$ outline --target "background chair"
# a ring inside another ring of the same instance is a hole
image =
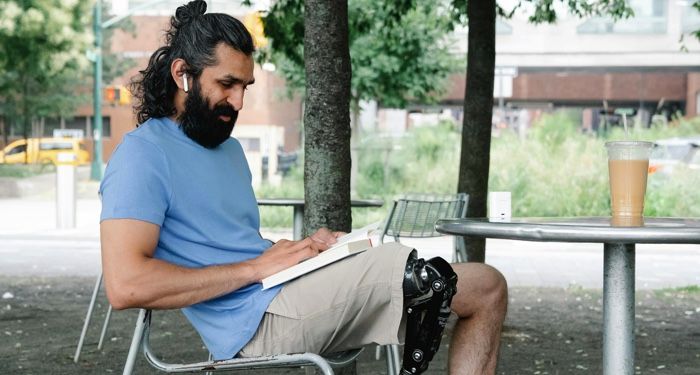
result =
[[[435,230],[435,222],[440,219],[449,218],[465,218],[468,202],[468,195],[464,193],[459,193],[454,195],[416,194],[409,194],[402,198],[395,201],[384,225],[380,239],[380,243],[384,243],[387,236],[392,236],[395,242],[400,242],[401,238],[416,238],[439,237],[444,235]],[[386,345],[386,351],[388,375],[396,375],[400,370],[401,357],[397,345]],[[465,244],[462,237],[454,237],[454,250],[453,257],[455,261],[462,262],[467,260]],[[381,347],[377,347],[376,357],[379,359]]]
[[[175,364],[167,363],[158,359],[151,349],[149,341],[152,314],[151,310],[140,309],[130,348],[124,368],[123,375],[132,375],[139,348],[142,348],[145,357],[150,365],[158,370],[170,373],[177,372],[209,372],[225,370],[243,370],[284,367],[316,366],[325,375],[334,375],[333,368],[341,368],[353,363],[363,349],[358,349],[344,352],[331,354],[325,357],[312,353],[283,354],[263,357],[237,358],[220,361],[213,361],[210,354],[208,361],[188,364]]]
[[[466,217],[469,196],[465,193],[461,193],[449,195],[418,193],[410,193],[395,201],[383,227],[380,242],[384,243],[387,236],[392,236],[395,242],[400,242],[401,238],[418,238],[439,237],[445,236],[435,230],[435,222],[440,219],[449,218],[462,218]],[[454,261],[461,262],[467,261],[466,251],[462,237],[455,237],[455,246]]]

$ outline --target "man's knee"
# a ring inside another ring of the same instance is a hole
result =
[[[476,263],[460,263],[452,265],[458,276],[458,284],[457,289],[458,293],[455,297],[456,301],[452,301],[458,306],[454,306],[456,312],[461,316],[469,316],[481,309],[492,310],[496,309],[505,311],[507,305],[508,291],[507,282],[504,276],[496,269],[489,265]]]
[[[485,265],[487,275],[484,282],[485,297],[487,301],[490,301],[494,308],[504,308],[507,306],[508,294],[508,288],[506,279],[500,271],[488,265]]]

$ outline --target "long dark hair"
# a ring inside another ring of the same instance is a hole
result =
[[[170,73],[171,62],[178,58],[184,59],[187,64],[186,73],[195,80],[199,79],[204,68],[216,64],[215,48],[222,42],[247,55],[251,55],[255,49],[251,35],[240,21],[227,14],[217,13],[204,14],[207,6],[204,0],[194,0],[185,5],[178,7],[170,22],[170,28],[166,32],[166,44],[155,51],[150,58],[147,68],[132,80],[130,87],[133,96],[138,100],[134,108],[140,125],[150,118],[166,117],[175,114],[174,96],[178,88]]]

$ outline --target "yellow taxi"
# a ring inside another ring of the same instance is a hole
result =
[[[50,164],[48,163],[56,164],[58,153],[75,153],[77,164],[88,164],[90,161],[90,156],[87,150],[83,139],[66,137],[64,138],[33,138],[17,140],[8,144],[4,149],[0,151],[0,163],[11,164],[29,163]]]

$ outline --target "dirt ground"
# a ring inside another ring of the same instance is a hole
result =
[[[87,374],[120,373],[127,353],[137,311],[115,312],[104,349],[99,352],[96,347],[106,306],[104,296],[96,310],[96,320],[89,331],[80,361],[76,365],[72,360],[94,280],[90,278],[11,278],[0,276],[0,367],[0,374]],[[601,374],[602,312],[601,290],[576,289],[511,288],[509,311],[503,336],[498,374]],[[636,324],[636,374],[700,374],[700,287],[690,287],[676,290],[642,291],[637,293]],[[199,361],[207,357],[198,337],[178,311],[156,312],[152,340],[156,352],[165,354],[163,359],[173,361]],[[358,374],[385,374],[384,360],[374,361],[374,348],[369,348],[360,356]],[[446,374],[446,347],[449,340],[443,339],[443,346],[427,374]],[[140,374],[155,373],[139,355],[136,372]],[[304,369],[266,370],[256,373],[305,374]]]

